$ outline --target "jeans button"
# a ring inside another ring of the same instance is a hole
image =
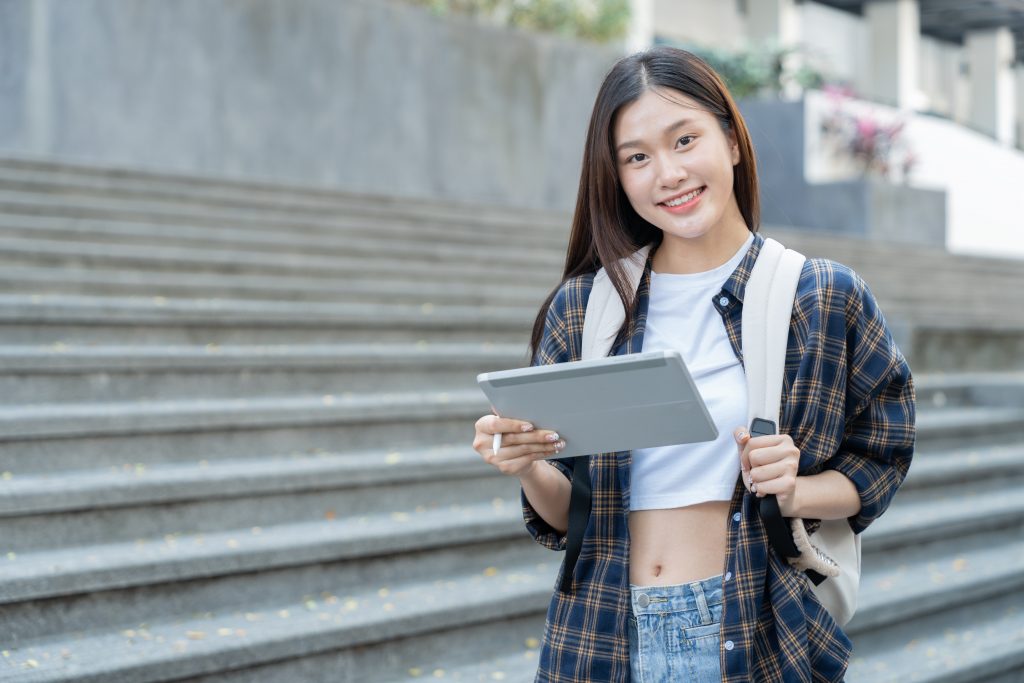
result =
[[[637,604],[642,608],[646,608],[650,603],[650,599],[648,595],[641,593],[637,598]]]

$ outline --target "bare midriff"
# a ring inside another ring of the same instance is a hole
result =
[[[641,586],[673,585],[705,579],[724,573],[730,501],[709,501],[689,506],[669,509],[638,510],[630,511],[628,518],[630,538],[630,583]]]

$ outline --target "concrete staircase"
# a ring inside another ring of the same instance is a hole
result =
[[[474,381],[478,372],[525,364],[528,327],[544,295],[558,282],[565,241],[566,216],[491,207],[415,203],[334,192],[7,159],[0,166],[0,681],[390,682],[422,679],[531,681],[559,555],[535,546],[522,528],[516,481],[497,475],[470,449],[473,419],[489,410]],[[954,258],[941,252],[848,242],[765,228],[790,246],[847,263],[862,273],[907,341],[918,385],[920,447],[908,480],[890,511],[864,534],[863,602],[848,630],[856,645],[849,681],[1024,681],[1024,456],[1024,372],[928,373],[924,370],[1017,367],[1024,311],[1002,303],[1024,284],[1019,262]],[[978,351],[955,365],[942,364],[956,342]]]

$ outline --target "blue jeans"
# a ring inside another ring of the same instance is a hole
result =
[[[632,683],[721,683],[719,652],[722,605],[723,599],[722,574],[705,579],[678,585],[647,587],[630,584],[632,611],[629,621],[629,642],[631,675]]]

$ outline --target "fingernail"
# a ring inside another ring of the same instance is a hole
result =
[[[557,433],[554,433],[547,435],[546,439],[550,442],[554,442],[558,441],[560,437]]]
[[[534,426],[528,423],[523,425],[522,426],[521,428],[523,432],[528,432],[533,430]]]

